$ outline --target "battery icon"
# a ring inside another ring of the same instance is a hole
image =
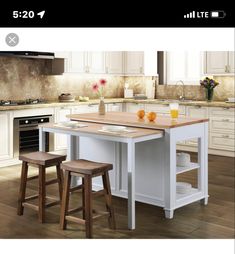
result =
[[[211,11],[210,13],[210,17],[213,18],[224,18],[226,15],[227,14],[223,11]]]

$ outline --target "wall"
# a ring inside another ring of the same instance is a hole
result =
[[[235,91],[234,76],[214,76],[216,77],[212,77],[219,82],[219,84],[214,90],[214,96],[213,100],[218,101],[223,101],[227,100],[228,97],[234,97]],[[171,85],[158,85],[157,88],[157,98],[165,98],[169,99],[178,98],[182,93],[182,86],[178,85],[179,86]],[[205,92],[204,88],[199,85],[198,86],[194,85],[185,85],[184,88],[185,99],[200,100],[205,100]]]
[[[92,83],[96,82],[101,78],[107,79],[107,88],[105,91],[105,98],[118,97],[123,97],[124,82],[129,83],[130,88],[133,88],[134,93],[145,93],[145,81],[153,77],[125,77],[105,75],[74,75],[68,74],[57,76],[53,76],[43,75],[47,70],[46,60],[40,59],[26,59],[20,58],[0,57],[0,100],[20,100],[28,98],[42,98],[48,100],[56,100],[61,93],[70,93],[76,96],[88,96],[91,98],[97,98],[97,95],[92,93],[91,87]],[[220,85],[215,88],[214,99],[223,101],[230,97],[234,97],[234,77],[228,77],[218,76],[214,78],[219,81]],[[158,85],[156,93],[157,98],[179,98],[182,92],[182,86],[166,85]],[[204,100],[205,96],[204,89],[199,86],[187,86],[185,88],[185,96],[187,99],[200,100]]]
[[[88,96],[91,98],[97,98],[96,94],[92,93],[91,85],[96,82],[101,78],[107,79],[107,88],[105,91],[105,97],[123,97],[124,77],[101,75],[66,75],[50,76],[41,74],[48,71],[47,68],[46,60],[40,59],[26,59],[20,58],[0,57],[0,100],[22,100],[28,98],[42,98],[48,100],[56,100],[61,93],[70,93],[76,96]]]

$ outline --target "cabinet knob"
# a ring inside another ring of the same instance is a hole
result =
[[[229,135],[222,135],[222,138],[229,138]]]
[[[203,106],[197,105],[196,104],[195,108],[201,108]]]
[[[222,119],[223,122],[229,122],[229,119]]]

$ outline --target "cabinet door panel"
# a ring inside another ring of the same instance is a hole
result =
[[[129,52],[125,52],[125,74],[143,74],[144,72],[144,52],[138,51],[127,51]]]
[[[8,159],[9,158],[13,157],[13,144],[12,140],[13,134],[12,127],[13,120],[11,120],[10,115],[9,113],[0,113],[0,160]]]
[[[211,74],[222,74],[227,73],[227,68],[226,70],[228,63],[228,55],[227,51],[210,51],[205,53],[206,57],[206,73]]]
[[[235,142],[234,135],[224,134],[214,133],[210,133],[209,146],[211,148],[223,150],[226,150],[235,151],[235,145],[234,147]]]
[[[113,74],[123,74],[123,52],[118,51],[114,52],[115,51],[111,52],[106,52],[106,73]]]
[[[105,52],[97,51],[93,51],[95,52],[88,52],[88,63],[89,73],[105,73]]]
[[[128,112],[135,113],[139,110],[141,109],[145,109],[145,105],[144,104],[134,103],[127,103],[126,106],[126,111]]]
[[[67,148],[67,135],[61,134],[55,134],[55,150],[62,150]],[[65,116],[72,113],[70,108],[58,108],[60,109],[56,109],[56,117],[55,121],[57,122],[61,122],[68,121],[70,120]]]
[[[86,70],[87,62],[86,64],[87,53],[85,52],[70,52],[69,55],[69,57],[67,61],[67,72],[82,73],[84,73]]]

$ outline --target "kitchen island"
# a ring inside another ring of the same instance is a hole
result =
[[[40,150],[45,150],[44,143],[46,132],[63,133],[68,135],[68,159],[82,158],[91,160],[109,162],[113,163],[114,167],[111,177],[112,194],[115,195],[128,198],[128,229],[135,229],[135,200],[163,207],[167,218],[173,218],[174,210],[188,204],[199,200],[206,205],[208,201],[208,159],[207,155],[208,143],[208,119],[179,118],[175,121],[168,117],[159,117],[153,122],[137,119],[136,115],[132,113],[116,112],[110,112],[105,115],[101,116],[96,113],[68,115],[71,120],[77,121],[86,126],[75,128],[64,127],[54,124],[45,124],[40,127]],[[187,167],[176,167],[176,142],[193,138],[198,139],[198,159],[197,163],[192,163]],[[186,194],[180,194],[176,193],[176,175],[191,170],[197,170],[197,186]],[[105,132],[101,131],[104,124],[107,125],[120,125],[127,126],[130,132],[124,133]],[[100,183],[99,178],[94,184],[94,189],[99,189]]]

